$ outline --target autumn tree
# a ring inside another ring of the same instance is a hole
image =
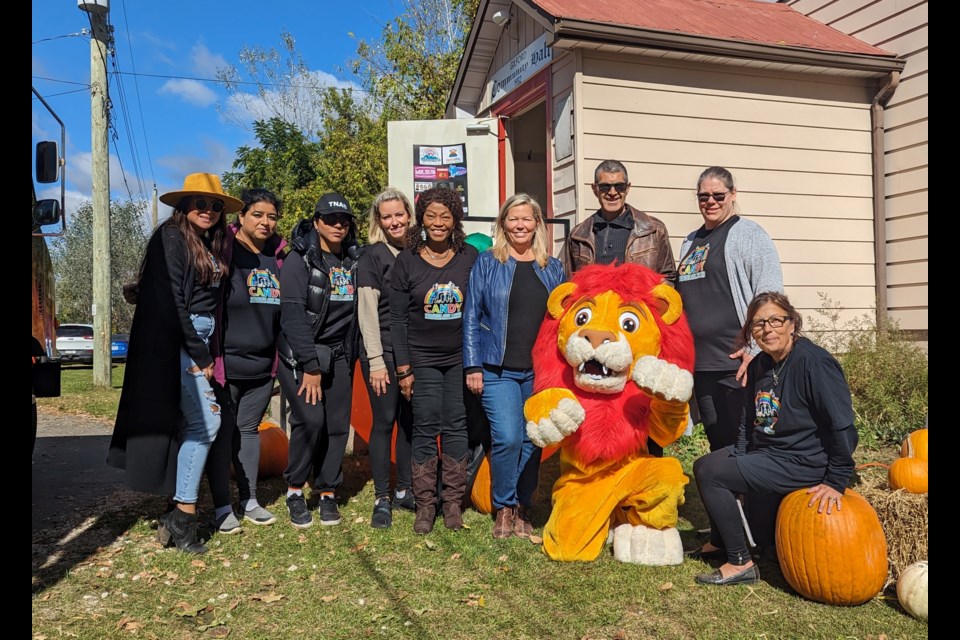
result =
[[[70,222],[64,234],[51,244],[51,258],[55,273],[58,321],[62,323],[91,323],[93,260],[93,203],[85,200],[70,218]],[[145,220],[147,202],[140,200],[113,200],[110,204],[110,229],[111,263],[110,288],[112,332],[129,332],[135,307],[125,302],[122,295],[122,285],[135,281],[148,238]]]

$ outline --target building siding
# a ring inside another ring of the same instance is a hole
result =
[[[870,44],[895,53],[906,61],[900,83],[885,110],[885,190],[887,299],[889,314],[904,329],[924,332],[928,329],[928,178],[927,174],[928,126],[928,12],[926,0],[797,0],[785,3],[794,9]]]
[[[761,224],[773,238],[783,263],[786,291],[802,313],[811,317],[822,304],[821,293],[843,306],[843,317],[852,320],[875,310],[870,121],[871,81],[824,77],[588,51],[583,51],[582,96],[576,114],[582,143],[579,152],[580,221],[597,207],[589,187],[594,169],[601,160],[613,157],[626,163],[633,186],[628,201],[665,221],[678,259],[682,237],[702,224],[694,196],[696,180],[703,168],[715,164],[729,168],[738,182],[738,203],[744,216]]]

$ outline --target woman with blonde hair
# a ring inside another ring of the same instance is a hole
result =
[[[499,539],[512,536],[529,537],[533,531],[529,510],[538,479],[540,451],[526,435],[523,407],[533,388],[532,348],[545,313],[549,293],[565,279],[561,262],[549,254],[544,220],[540,205],[528,194],[518,193],[507,199],[501,207],[495,223],[492,248],[480,254],[470,274],[463,324],[464,367],[468,389],[480,397],[490,423],[492,502],[497,512],[492,536]]]
[[[412,488],[411,464],[412,409],[409,400],[402,395],[394,373],[396,369],[390,330],[389,287],[392,270],[398,255],[406,245],[406,236],[413,219],[413,208],[405,193],[394,187],[386,187],[374,200],[369,213],[368,244],[358,263],[358,319],[362,338],[360,356],[361,367],[367,386],[373,418],[369,438],[369,450],[375,497],[371,526],[375,528],[389,528],[392,524],[392,505],[416,511]],[[392,500],[389,487],[392,437],[395,421],[398,426],[396,442],[396,484]]]

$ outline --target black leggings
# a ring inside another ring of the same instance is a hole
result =
[[[694,373],[694,392],[701,419],[708,439],[711,452],[736,443],[745,397],[745,390],[736,379],[736,371],[724,372],[707,371]]]
[[[711,530],[710,543],[716,547],[725,549],[729,563],[736,565],[746,564],[750,560],[750,555],[736,497],[737,494],[746,494],[748,490],[747,482],[740,471],[733,453],[734,447],[731,445],[704,455],[694,462],[693,471],[700,495],[710,519]]]
[[[376,395],[370,385],[370,367],[367,359],[361,359],[361,367],[369,396],[372,414],[372,423],[369,438],[369,454],[375,494],[377,498],[389,495],[389,485],[391,461],[390,455],[395,421],[398,427],[396,441],[396,490],[411,489],[411,443],[413,420],[411,403],[399,392],[399,385],[394,374],[395,366],[392,354],[384,353],[383,357],[387,368],[389,383],[383,395]]]

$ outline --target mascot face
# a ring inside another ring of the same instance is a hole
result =
[[[625,301],[614,291],[606,291],[594,297],[582,297],[569,307],[560,318],[558,346],[573,370],[575,385],[588,392],[611,394],[621,393],[630,377],[633,366],[637,359],[646,355],[659,356],[661,332],[649,308],[643,302]],[[565,298],[571,291],[562,285],[553,293]]]

